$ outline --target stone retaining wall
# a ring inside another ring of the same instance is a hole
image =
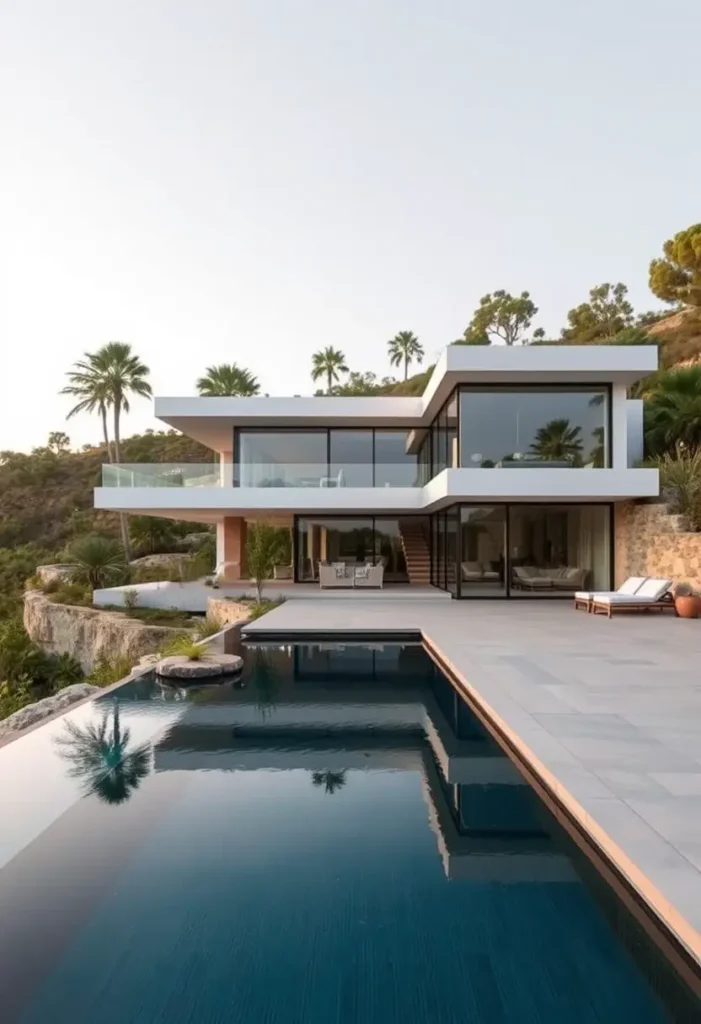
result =
[[[115,612],[100,611],[92,608],[53,603],[40,591],[26,591],[24,599],[24,625],[28,635],[48,653],[68,653],[79,661],[84,672],[89,673],[101,657],[111,661],[122,656],[127,657],[134,666],[143,655],[156,652],[170,637],[182,633],[182,629],[148,625]]]
[[[615,507],[615,579],[617,587],[630,575],[670,578],[677,582],[686,582],[697,588],[701,588],[701,533],[689,531],[687,517],[669,514],[668,506],[664,504],[622,503]]]
[[[250,606],[245,603],[238,602],[224,598],[209,597],[207,601],[207,618],[221,627],[228,625],[242,624],[250,618]]]

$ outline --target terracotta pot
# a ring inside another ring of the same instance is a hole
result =
[[[699,597],[688,595],[684,595],[675,597],[675,607],[677,615],[683,618],[694,619],[699,617]]]

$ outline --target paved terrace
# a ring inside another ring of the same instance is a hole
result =
[[[600,842],[611,850],[631,882],[651,900],[697,959],[701,961],[701,623],[657,614],[619,616],[611,620],[576,611],[567,603],[460,602],[304,600],[289,601],[245,629],[248,636],[272,630],[288,633],[421,631],[473,692],[522,743],[545,779],[555,777],[558,795],[579,805],[578,815]]]

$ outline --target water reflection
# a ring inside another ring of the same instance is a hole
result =
[[[152,760],[151,745],[147,742],[129,749],[131,734],[129,728],[121,727],[119,702],[115,700],[111,713],[107,711],[100,722],[91,722],[81,727],[71,720],[66,721],[63,733],[54,738],[60,757],[70,764],[68,776],[82,781],[84,795],[94,795],[108,804],[122,804],[128,799],[151,770]]]
[[[324,791],[329,794],[332,794],[343,787],[346,782],[346,770],[338,771],[325,770],[323,771],[314,771],[312,774],[312,782],[315,787],[324,787]]]

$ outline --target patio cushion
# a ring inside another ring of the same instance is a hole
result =
[[[654,601],[660,599],[671,587],[672,581],[668,579],[654,578],[648,578],[638,589],[634,595],[637,598],[643,598]]]

